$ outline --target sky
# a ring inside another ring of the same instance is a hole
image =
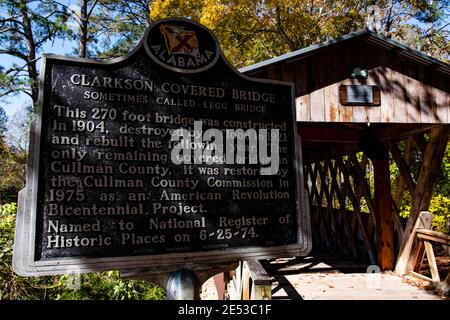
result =
[[[22,109],[31,103],[31,100],[29,96],[23,93],[20,93],[5,99],[5,102],[0,102],[0,106],[5,110],[10,119],[17,111]],[[52,42],[48,42],[43,46],[43,50],[38,54],[40,55],[43,53],[51,53],[61,55],[70,55],[73,53],[73,49],[76,47],[76,43],[67,39],[57,39]],[[8,55],[2,54],[0,56],[0,65],[5,67],[5,70],[14,63],[20,64],[22,62],[20,60]],[[76,10],[77,6],[77,0],[60,0],[60,3],[66,5],[75,10]],[[450,28],[449,24],[446,28]],[[1,12],[2,16],[5,13]],[[71,24],[74,24],[73,20]]]
[[[3,102],[0,105],[5,111],[9,118],[18,110],[20,110],[31,103],[31,99],[26,93],[21,93],[9,97]],[[51,53],[55,54],[64,55],[70,53],[75,45],[67,40],[65,41],[60,39],[56,39],[53,43],[47,43],[43,49],[43,53]],[[20,64],[22,61],[18,59],[8,55],[2,54],[0,57],[0,65],[4,66],[6,69],[14,63]]]
[[[9,119],[19,110],[21,110],[27,106],[31,104],[31,99],[28,95],[23,93],[19,93],[19,94],[11,96],[5,99],[5,102],[0,102],[0,106],[4,109]],[[73,41],[61,39],[57,39],[52,42],[48,42],[43,45],[43,50],[39,53],[39,57],[43,53],[51,53],[61,55],[66,55],[71,53],[76,45]],[[14,63],[16,63],[20,65],[23,64],[22,60],[16,58],[5,54],[0,54],[0,65],[6,69]],[[71,7],[76,3],[76,0],[62,0],[60,2]],[[38,71],[40,66],[38,61]],[[3,12],[0,13],[3,15]]]

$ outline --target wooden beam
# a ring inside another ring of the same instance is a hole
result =
[[[357,182],[362,190],[363,195],[365,198],[365,200],[370,211],[374,216],[375,214],[375,206],[373,202],[373,200],[370,193],[370,189],[365,179],[365,175],[359,163],[355,154],[349,155],[355,169],[354,174],[356,177]]]
[[[394,230],[392,214],[392,209],[390,185],[390,180],[389,159],[387,154],[385,159],[371,159],[374,167],[374,200],[376,224],[377,244],[378,262],[379,266],[382,271],[394,269]]]
[[[228,280],[226,277],[226,273],[222,272],[223,273],[216,274],[214,277],[214,283],[218,297],[218,300],[225,300],[226,282],[227,284]]]
[[[414,229],[414,225],[421,211],[425,211],[429,208],[435,182],[439,174],[441,165],[445,150],[450,134],[450,125],[447,125],[431,129],[430,136],[424,155],[417,181],[410,213],[404,232],[404,236],[400,252],[400,256],[408,241],[410,235]]]
[[[397,274],[402,275],[410,272],[414,270],[414,268],[417,263],[417,256],[421,259],[423,255],[423,250],[420,254],[421,249],[417,240],[416,239],[416,230],[424,228],[425,229],[431,229],[432,221],[434,217],[431,213],[425,211],[421,212],[414,225],[413,232],[409,234],[408,240],[397,260],[395,271]]]
[[[433,249],[431,244],[430,242],[425,240],[424,243],[426,253],[428,262],[430,269],[433,281],[436,282],[440,282],[440,278]]]
[[[303,142],[321,142],[344,143],[352,143],[354,144],[359,143],[360,134],[362,130],[353,129],[349,128],[340,128],[318,127],[304,127],[300,126],[297,126],[297,130],[300,135]]]
[[[314,147],[318,150],[309,151],[308,145],[304,144],[302,146],[303,150],[303,159],[304,163],[309,163],[322,161],[339,158],[343,156],[358,152],[360,149],[357,144],[335,145],[331,146],[327,144],[321,144],[315,143]]]
[[[418,230],[416,231],[418,239],[423,239],[428,241],[432,241],[438,243],[443,244],[447,246],[450,245],[450,236],[434,231],[430,230],[429,230]]]
[[[386,142],[391,140],[396,141],[402,140],[410,136],[412,136],[425,133],[429,131],[443,126],[441,124],[413,125],[408,124],[408,125],[401,126],[397,124],[398,125],[389,125],[384,127],[373,129],[373,135],[381,142]]]
[[[394,201],[397,208],[401,207],[402,200],[406,186],[406,183],[402,177],[401,175],[395,191]],[[406,140],[406,144],[403,158],[405,163],[408,168],[410,164],[413,156],[414,148],[413,138],[409,138]],[[402,234],[403,232],[403,226],[402,228]]]
[[[401,155],[396,145],[392,140],[390,143],[389,141],[389,149],[394,160],[397,165],[398,168],[403,181],[406,185],[410,194],[414,194],[416,186],[414,181],[413,180],[407,164],[405,160]]]
[[[419,242],[418,245],[416,256],[412,265],[412,271],[415,272],[420,273],[420,269],[422,265],[423,260],[425,251],[425,249],[424,245],[422,241],[417,241]]]

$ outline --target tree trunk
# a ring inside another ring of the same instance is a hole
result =
[[[81,0],[80,3],[80,29],[79,50],[79,56],[83,58],[87,58],[87,53],[88,31],[88,0]]]
[[[39,89],[39,84],[38,73],[36,63],[36,46],[35,41],[33,36],[33,32],[31,22],[27,12],[26,8],[21,10],[21,14],[23,18],[23,27],[26,39],[27,45],[27,49],[28,53],[26,59],[27,67],[29,78],[30,85],[31,95],[33,106],[33,110],[37,108]]]

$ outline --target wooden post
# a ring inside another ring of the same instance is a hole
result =
[[[416,265],[416,257],[423,258],[423,250],[416,241],[416,235],[415,230],[420,228],[431,229],[432,221],[434,217],[431,213],[425,211],[421,212],[418,218],[415,223],[413,231],[409,235],[408,240],[401,254],[397,260],[395,271],[398,274],[402,275],[414,270],[413,269],[414,265]]]
[[[229,282],[227,281],[225,271],[214,276],[214,284],[217,292],[218,298],[218,300],[224,300],[225,298],[226,283]]]
[[[390,176],[388,152],[385,149],[385,153],[384,157],[376,157],[379,159],[371,159],[374,167],[374,200],[376,223],[377,244],[378,262],[379,266],[382,271],[394,269],[394,229],[392,215],[392,209],[390,185]]]
[[[167,300],[200,300],[200,288],[198,279],[194,272],[188,269],[183,268],[173,273],[169,278],[167,282],[166,288]]]

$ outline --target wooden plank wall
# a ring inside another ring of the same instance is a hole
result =
[[[394,51],[388,52],[372,44],[359,40],[353,40],[318,50],[311,54],[287,63],[281,62],[249,76],[295,82],[296,98],[297,121],[302,122],[404,123],[450,123],[450,93],[449,78],[422,65],[397,55]],[[381,88],[381,106],[342,106],[339,102],[338,91],[339,85],[361,84],[376,85]],[[367,79],[353,79],[349,77],[354,66],[366,67],[370,73]]]

